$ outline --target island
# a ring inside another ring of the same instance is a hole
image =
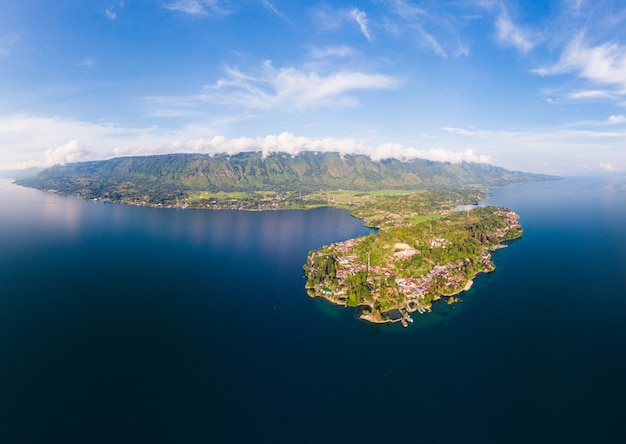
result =
[[[458,293],[470,288],[476,274],[495,270],[491,252],[523,234],[518,215],[505,208],[477,206],[487,195],[486,189],[523,182],[553,180],[557,177],[508,170],[490,165],[466,162],[456,164],[415,159],[392,159],[374,160],[366,155],[306,152],[295,155],[277,152],[250,152],[233,155],[179,154],[126,157],[53,166],[17,182],[22,185],[96,201],[177,209],[252,210],[305,209],[325,206],[344,208],[373,229],[369,235],[340,241],[309,252],[304,267],[307,293],[339,305],[356,308],[361,318],[374,323],[398,322],[406,325],[412,320],[411,312],[426,313],[432,310],[433,301],[444,298],[451,304],[458,301]]]

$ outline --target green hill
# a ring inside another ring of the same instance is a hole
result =
[[[395,190],[445,189],[473,186],[487,187],[502,186],[513,183],[551,179],[555,177],[512,171],[486,164],[472,163],[453,164],[416,159],[408,161],[392,160],[372,161],[368,156],[305,152],[295,156],[279,153],[264,157],[260,152],[247,152],[235,155],[178,154],[119,158],[54,166],[44,170],[35,177],[18,181],[22,185],[69,194],[79,194],[86,198],[102,198],[114,201],[141,199],[150,203],[167,204],[196,192],[238,192],[251,193],[265,191],[307,194],[322,190],[348,190],[363,191],[380,189]]]

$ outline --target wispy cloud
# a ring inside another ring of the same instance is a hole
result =
[[[95,59],[91,58],[88,58],[84,59],[78,63],[77,62],[77,66],[90,67],[92,67],[96,65]]]
[[[599,165],[601,169],[605,170],[606,171],[616,171],[617,169],[613,164],[609,162],[605,163],[601,162]]]
[[[626,94],[626,47],[615,42],[606,42],[595,46],[587,42],[585,34],[581,33],[574,38],[567,46],[558,62],[554,65],[534,70],[539,75],[546,76],[567,73],[574,73],[594,83],[613,87],[608,91],[602,91],[607,94]],[[587,98],[583,95],[579,98]]]
[[[114,20],[117,18],[118,10],[124,7],[124,5],[123,1],[120,1],[116,3],[105,9],[104,13],[106,17],[110,20]]]
[[[609,124],[626,124],[626,116],[622,115],[611,115],[607,120]]]
[[[611,100],[609,101],[619,100],[619,95],[611,91],[605,90],[599,90],[595,89],[593,90],[580,90],[571,92],[567,94],[568,98],[576,100]]]
[[[153,106],[167,108],[172,105],[189,109],[202,104],[214,103],[228,105],[235,105],[252,110],[270,110],[274,109],[302,111],[313,108],[341,106],[353,106],[360,103],[353,93],[364,90],[386,90],[395,88],[400,84],[395,78],[382,74],[372,74],[347,70],[324,74],[313,71],[305,72],[293,67],[283,68],[276,68],[267,60],[255,74],[248,74],[234,68],[226,68],[226,76],[220,79],[213,85],[205,86],[203,92],[197,96],[177,97],[151,97],[147,99]]]
[[[260,0],[263,5],[265,8],[284,20],[288,22],[289,20],[287,16],[286,16],[274,7],[274,5],[269,1],[271,0]]]
[[[334,9],[328,6],[315,7],[312,11],[312,15],[316,22],[316,28],[324,30],[338,30],[347,23],[356,24],[363,35],[370,42],[376,40],[376,33],[402,40],[402,44],[412,43],[442,57],[466,55],[469,53],[468,46],[461,38],[459,32],[460,21],[464,21],[448,10],[441,8],[433,12],[416,6],[405,0],[379,0],[386,8],[386,12],[375,11],[373,15],[358,8],[346,9]]]
[[[470,50],[459,34],[460,21],[464,20],[445,8],[438,8],[433,4],[430,9],[419,7],[405,0],[387,0],[383,2],[389,6],[389,15],[384,22],[384,30],[394,37],[414,42],[441,57],[468,55]]]
[[[173,11],[181,12],[186,14],[200,16],[212,15],[223,16],[230,14],[231,11],[221,5],[219,0],[175,0],[175,1],[165,4],[163,8]]]
[[[565,5],[569,8],[569,10],[576,14],[578,14],[583,6],[584,2],[584,0],[566,0],[564,1]]]
[[[331,57],[337,57],[341,58],[355,55],[358,52],[353,48],[346,45],[342,45],[338,46],[314,47],[309,50],[312,57],[317,59]]]
[[[539,42],[538,34],[529,30],[525,29],[513,20],[505,2],[501,0],[476,0],[475,4],[479,7],[488,11],[495,15],[495,21],[494,23],[496,40],[503,45],[510,46],[523,53],[531,51]]]
[[[445,57],[448,55],[436,38],[431,34],[427,32],[421,27],[416,27],[417,31],[423,38],[426,43],[430,46],[434,53],[440,56]]]
[[[0,35],[0,57],[4,57],[9,56],[12,52],[15,46],[19,41],[19,37],[13,33],[8,35]]]
[[[350,17],[356,21],[359,26],[362,33],[366,38],[367,40],[371,42],[373,37],[370,30],[368,26],[369,21],[365,12],[355,8],[350,11]]]
[[[370,20],[366,12],[356,7],[350,9],[338,8],[334,8],[327,5],[314,7],[310,13],[315,22],[315,28],[319,30],[330,31],[335,31],[340,30],[347,25],[353,26],[356,25],[364,37],[371,43],[374,39],[374,35],[370,24]]]
[[[353,20],[349,17],[349,11],[334,9],[327,5],[323,5],[321,6],[317,6],[311,9],[309,14],[313,20],[315,29],[326,31],[341,29],[339,28],[349,20]]]
[[[535,45],[530,33],[524,30],[513,22],[510,17],[507,10],[502,5],[501,10],[496,19],[495,25],[497,38],[501,43],[512,46],[521,52],[526,53],[533,49]]]
[[[446,132],[452,134],[456,134],[465,136],[469,136],[486,137],[490,135],[490,133],[485,131],[472,129],[470,130],[462,128],[448,127],[442,127],[441,129]]]
[[[479,147],[483,155],[489,156],[495,164],[506,168],[530,171],[539,171],[556,174],[597,170],[600,162],[610,163],[620,170],[626,169],[626,153],[616,148],[626,136],[626,130],[607,123],[611,118],[602,122],[598,121],[581,122],[567,127],[511,131],[513,130],[482,130],[448,127],[441,129],[453,135],[451,139],[438,141],[443,147],[456,145],[460,142],[454,136],[468,138],[462,145],[472,147]],[[617,123],[621,121],[621,116],[614,116],[613,120]],[[471,137],[479,137],[478,142],[473,142]]]
[[[416,6],[404,0],[391,0],[390,3],[395,13],[403,19],[408,20],[415,18],[417,16],[426,16],[427,13],[425,9]]]

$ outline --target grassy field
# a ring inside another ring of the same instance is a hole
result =
[[[401,190],[356,191],[352,190],[328,190],[302,195],[298,192],[288,192],[278,193],[273,191],[239,192],[216,192],[202,191],[190,192],[186,199],[187,204],[194,206],[205,206],[229,208],[238,205],[245,209],[308,209],[323,206],[329,206],[347,209],[354,215],[375,226],[404,224],[416,226],[426,221],[439,219],[443,216],[439,212],[450,208],[458,204],[472,202],[477,199],[476,192],[468,191]]]
[[[334,205],[363,205],[372,204],[378,202],[381,197],[392,197],[405,196],[424,193],[426,191],[396,190],[380,190],[364,192],[362,191],[340,190],[334,190],[332,191],[325,191],[314,193],[308,196],[309,199],[314,200],[322,200]]]
[[[441,214],[424,214],[426,215],[421,215],[410,217],[411,224],[416,225],[420,224],[426,221],[438,219],[445,217]]]
[[[241,200],[251,198],[262,200],[270,200],[276,197],[277,192],[271,191],[256,192],[251,194],[244,192],[211,192],[199,191],[189,193],[187,200],[190,202],[198,202],[210,200],[216,200],[220,201],[231,200]]]

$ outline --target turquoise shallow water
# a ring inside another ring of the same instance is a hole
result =
[[[305,296],[301,266],[309,249],[368,231],[344,211],[331,209],[291,212],[212,212],[163,210],[103,204],[62,197],[0,183],[0,441],[5,442],[495,442],[623,442],[626,389],[626,181],[622,178],[597,178],[526,184],[495,190],[487,202],[508,206],[520,214],[525,236],[494,255],[497,271],[477,278],[457,308],[419,317],[410,328],[371,325],[354,319],[351,312]]]

